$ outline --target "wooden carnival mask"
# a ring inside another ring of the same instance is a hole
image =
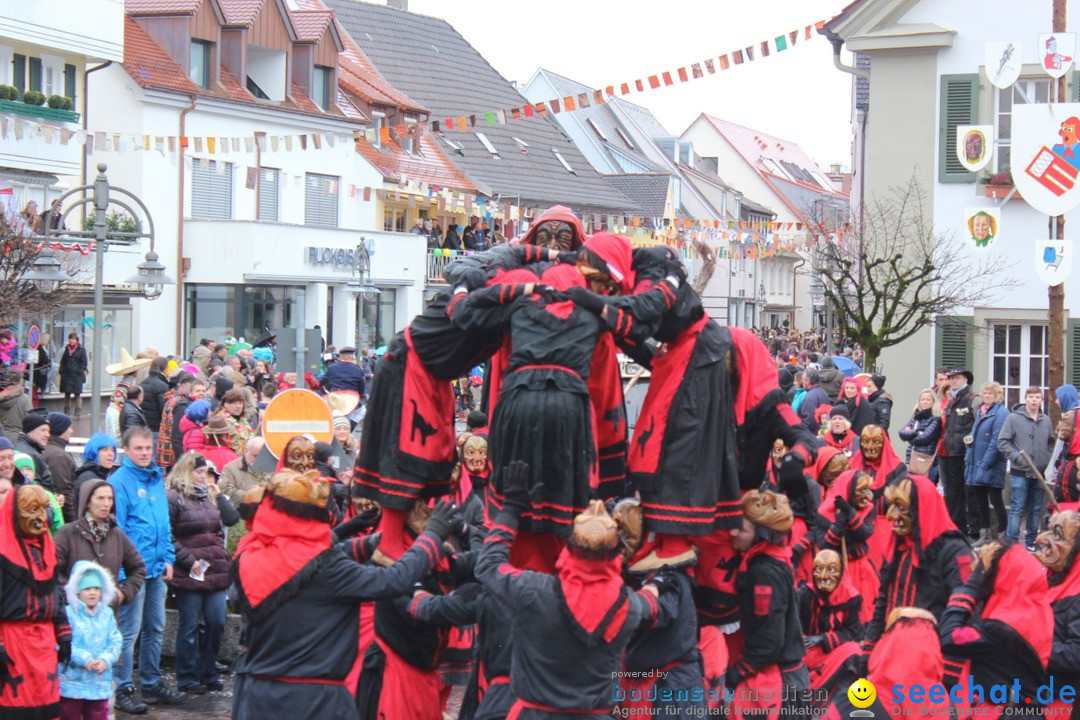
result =
[[[618,527],[618,535],[623,547],[622,551],[625,560],[629,561],[640,547],[643,535],[643,514],[640,501],[634,498],[628,498],[618,502],[614,507],[612,515]]]
[[[588,550],[610,550],[615,548],[618,543],[617,522],[607,513],[604,503],[599,500],[591,500],[587,509],[575,518],[570,541],[578,547]]]
[[[840,555],[833,550],[825,549],[818,552],[814,559],[813,566],[813,579],[815,587],[824,594],[831,594],[837,587],[840,581],[842,573],[842,567]]]
[[[1048,530],[1039,535],[1036,542],[1035,557],[1051,572],[1057,574],[1065,571],[1076,547],[1078,534],[1080,534],[1080,513],[1072,511],[1063,511],[1055,514],[1051,517]]]
[[[406,517],[406,527],[418,536],[425,531],[427,525],[432,513],[431,509],[425,501],[417,500],[413,505]]]
[[[299,473],[305,473],[315,468],[315,448],[312,440],[303,436],[298,436],[289,440],[285,449],[285,455],[284,466]]]
[[[567,251],[572,248],[575,234],[574,228],[568,222],[557,220],[549,220],[538,225],[535,235],[535,242],[537,246],[550,248],[560,251]]]
[[[35,485],[26,485],[18,488],[15,495],[17,506],[17,524],[19,532],[24,538],[35,538],[44,535],[48,530],[48,519],[49,497],[45,490]]]
[[[1057,438],[1061,440],[1067,445],[1071,441],[1076,429],[1076,409],[1063,413],[1057,425],[1056,432]]]
[[[822,486],[826,488],[831,488],[838,476],[849,469],[849,458],[843,453],[837,453],[834,457],[830,459],[820,474],[819,481]]]
[[[853,496],[851,500],[852,505],[859,510],[865,509],[873,503],[874,499],[873,488],[872,490],[873,478],[869,475],[861,471],[855,475],[855,484]]]
[[[893,533],[898,536],[906,536],[913,532],[914,520],[911,513],[912,507],[912,500],[911,496],[914,491],[914,484],[909,478],[904,478],[897,483],[886,487],[884,494],[887,506],[886,519],[893,523]]]
[[[274,496],[300,504],[310,505],[319,508],[325,508],[330,496],[330,486],[328,481],[321,479],[318,472],[312,469],[304,473],[299,473],[292,469],[286,468],[274,475],[268,483],[268,489]]]
[[[863,457],[868,461],[875,464],[880,458],[882,454],[885,441],[884,432],[882,428],[876,425],[868,425],[863,428],[860,437],[860,447]]]
[[[463,449],[463,461],[466,468],[470,474],[475,475],[482,474],[487,467],[488,457],[488,444],[487,439],[480,435],[471,435],[464,444]]]
[[[776,439],[772,447],[770,455],[775,465],[779,466],[785,455],[789,452],[787,447],[782,439]]]
[[[742,506],[744,514],[754,525],[762,526],[780,532],[785,532],[791,529],[794,518],[788,499],[785,495],[775,493],[768,491],[764,492],[753,490],[742,497]]]

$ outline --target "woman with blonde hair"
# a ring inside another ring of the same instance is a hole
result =
[[[225,626],[226,592],[230,582],[228,554],[225,547],[224,526],[232,526],[240,521],[239,515],[226,494],[220,492],[206,460],[199,453],[188,451],[179,458],[168,478],[168,501],[172,539],[176,555],[173,578],[167,583],[175,592],[179,618],[176,639],[176,668],[178,689],[189,694],[203,694],[209,690],[223,690],[215,665]],[[204,621],[205,633],[200,639],[198,631],[200,618]]]
[[[908,443],[908,447],[905,459],[906,464],[911,468],[912,456],[917,453],[915,463],[919,465],[920,457],[929,456],[929,466],[923,474],[933,479],[936,471],[936,465],[932,459],[936,456],[937,444],[942,432],[941,419],[935,411],[937,400],[934,390],[925,387],[920,393],[911,417],[898,433],[900,439]]]

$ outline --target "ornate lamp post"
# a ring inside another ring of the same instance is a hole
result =
[[[376,299],[381,292],[372,284],[370,276],[370,256],[366,239],[362,236],[356,250],[356,262],[354,266],[354,275],[346,287],[346,291],[353,300],[359,299],[359,303],[355,344],[359,352],[360,340],[360,327],[363,320],[363,305],[364,301],[370,302]]]

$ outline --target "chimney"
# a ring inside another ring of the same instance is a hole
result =
[[[408,0],[387,0],[387,6],[389,7],[398,9],[404,11],[408,11]]]

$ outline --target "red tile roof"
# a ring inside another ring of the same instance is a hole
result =
[[[475,186],[441,151],[432,136],[425,133],[418,140],[420,157],[415,157],[408,154],[393,140],[387,143],[383,143],[381,148],[375,148],[362,137],[356,144],[356,150],[389,180],[396,182],[401,175],[406,175],[410,179],[436,186],[451,188],[458,191],[476,192]]]
[[[328,10],[303,10],[299,11],[287,11],[297,40],[303,42],[318,42],[333,18],[332,12]]]
[[[126,12],[130,15],[193,15],[201,5],[204,0],[126,0],[125,6]]]
[[[127,73],[142,87],[153,87],[195,94],[201,91],[145,30],[130,17],[125,17],[124,60],[122,65]]]
[[[777,173],[762,161],[763,157],[779,163],[790,163],[804,170],[814,171],[827,181],[827,177],[814,160],[797,144],[771,135],[707,115],[705,117],[759,175],[764,175],[790,182],[790,179]],[[794,183],[814,192],[842,195],[831,183],[826,187],[797,178]]]
[[[248,26],[252,24],[264,6],[265,0],[217,0],[226,24],[230,26]]]

